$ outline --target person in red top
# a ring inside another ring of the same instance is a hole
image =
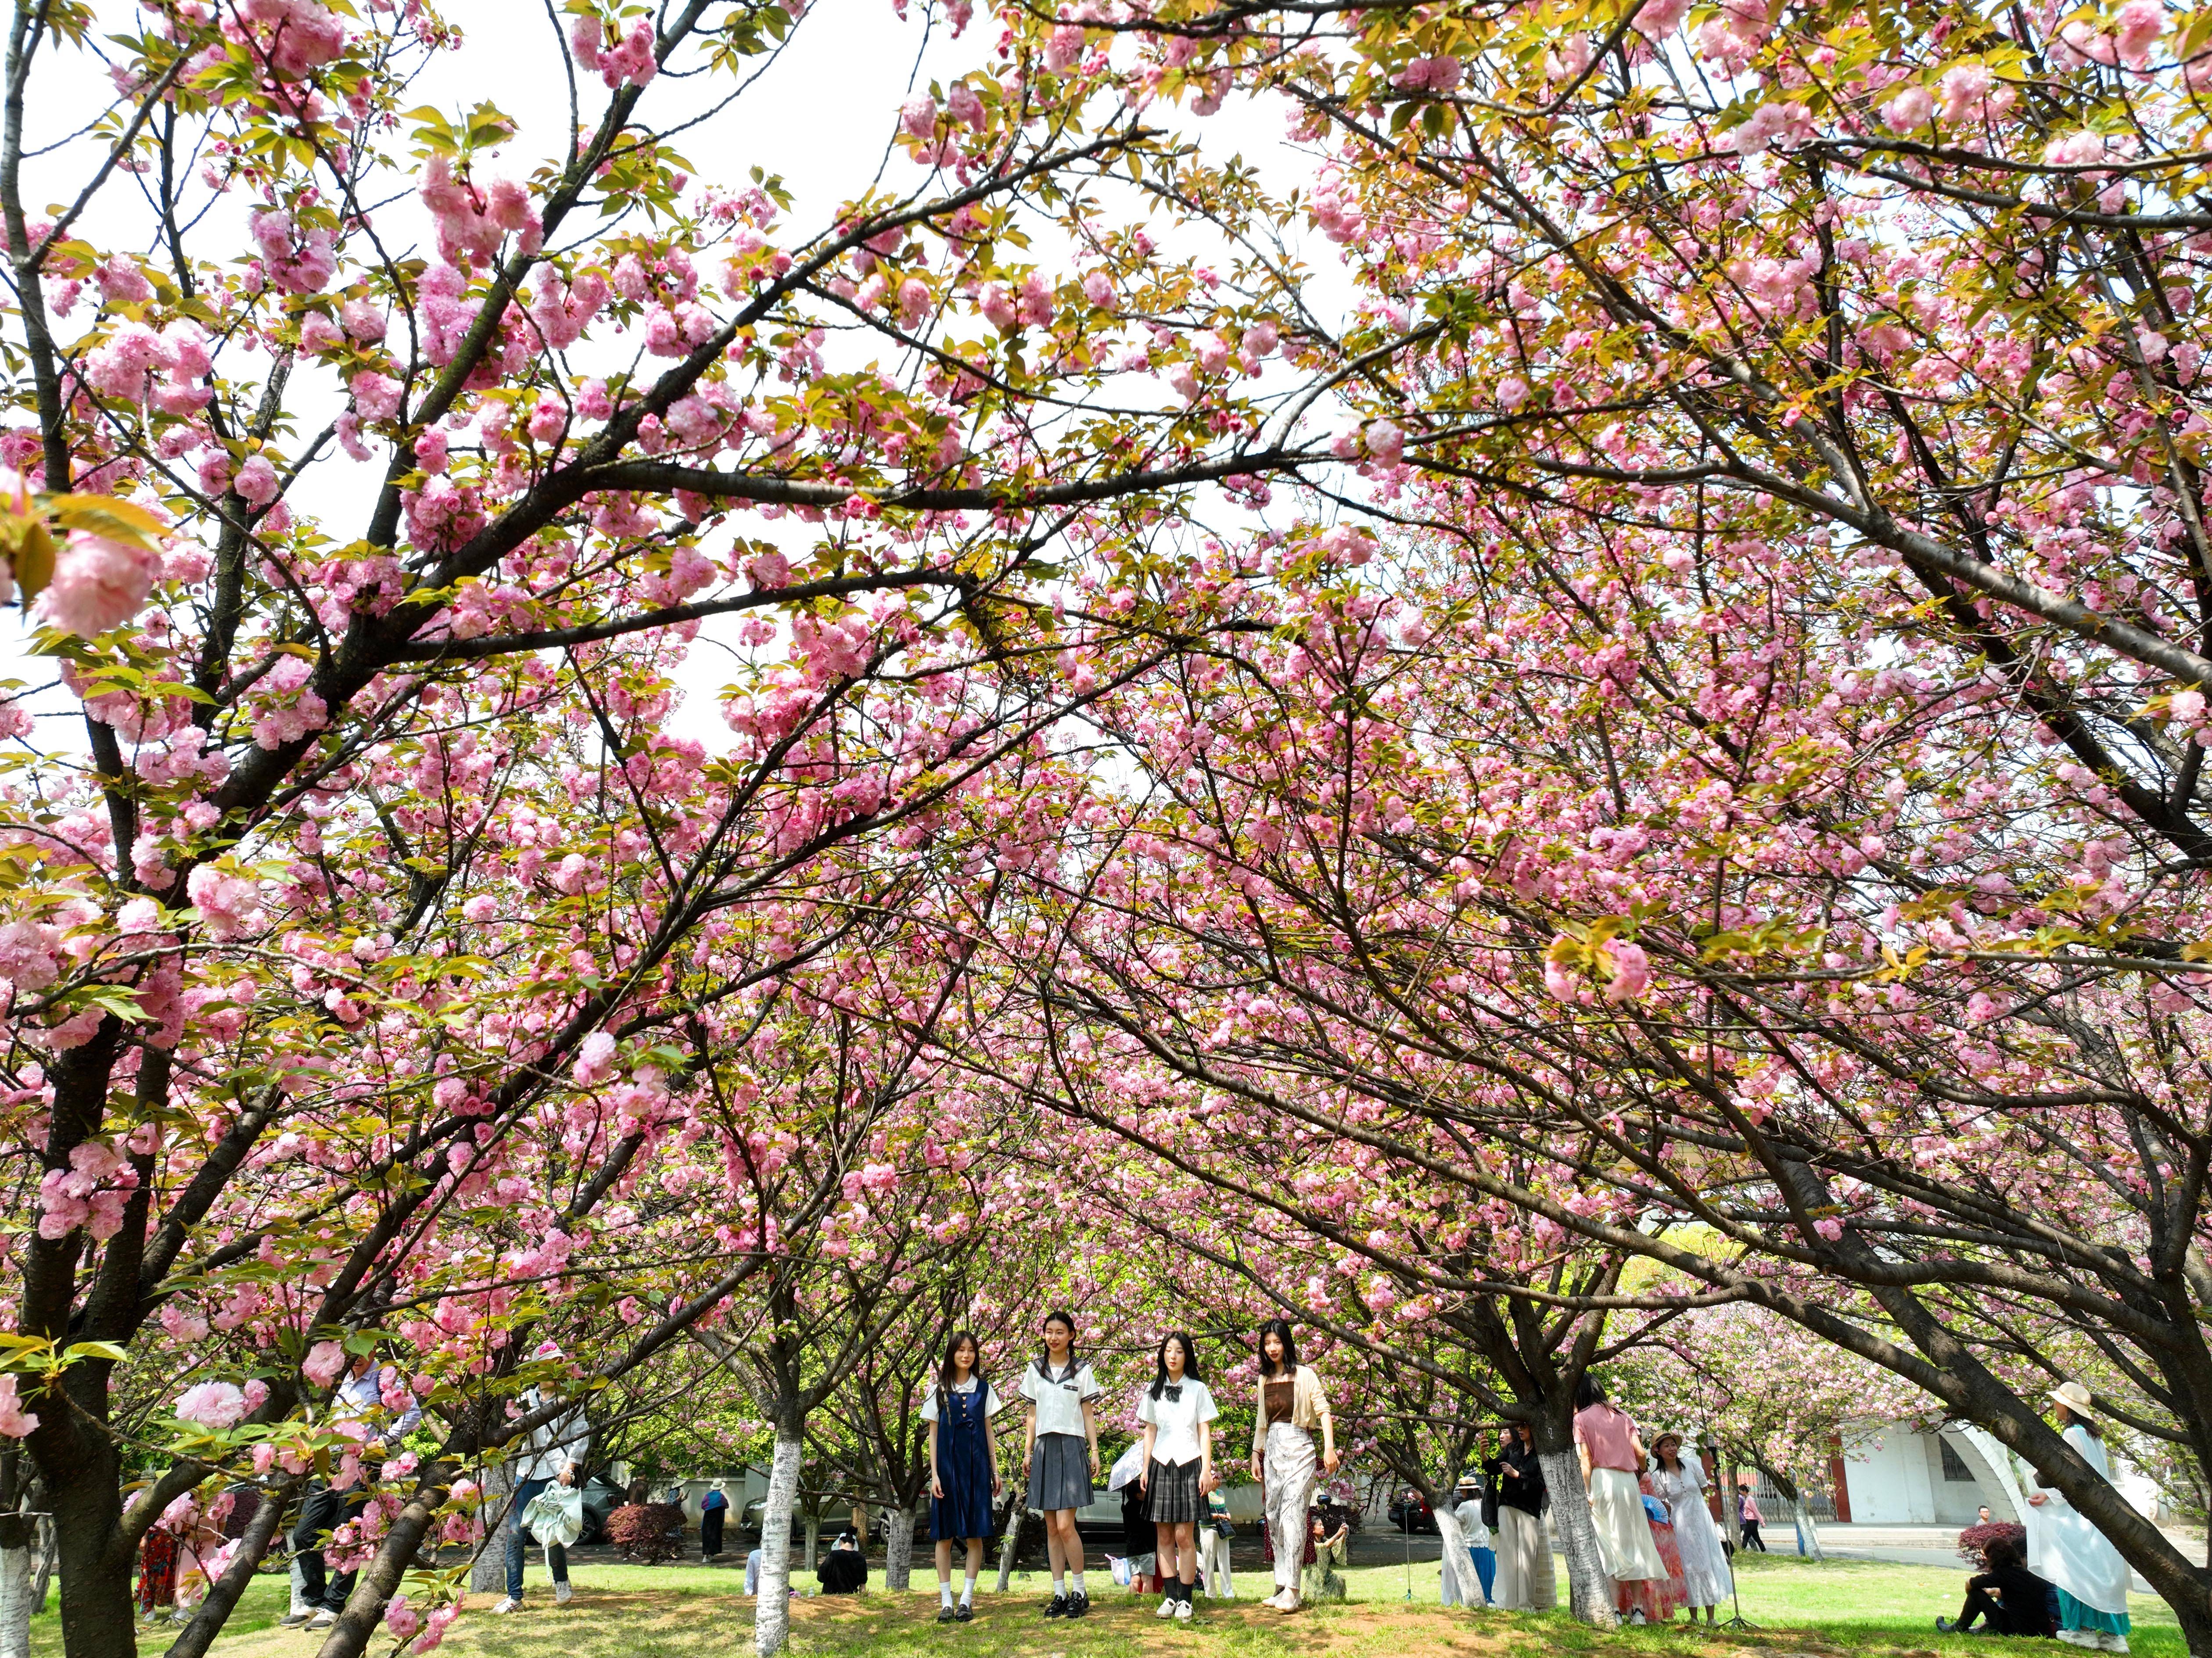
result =
[[[1598,1380],[1586,1374],[1577,1387],[1573,1433],[1605,1569],[1617,1583],[1647,1582],[1668,1577],[1644,1509],[1638,1479],[1645,1461],[1645,1451],[1634,1418],[1611,1403]],[[1640,1612],[1632,1620],[1642,1621]]]

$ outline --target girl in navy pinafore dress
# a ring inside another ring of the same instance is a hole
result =
[[[980,1349],[974,1335],[962,1331],[951,1337],[944,1362],[921,1413],[927,1426],[932,1473],[932,1531],[941,1599],[939,1622],[970,1621],[975,1589],[983,1561],[984,1540],[992,1529],[993,1504],[1000,1487],[991,1419],[1001,1407],[1000,1400],[979,1370]],[[963,1539],[966,1546],[966,1582],[956,1609],[951,1582],[952,1544]]]

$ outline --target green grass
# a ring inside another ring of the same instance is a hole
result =
[[[920,1562],[915,1592],[898,1597],[877,1588],[854,1600],[802,1600],[793,1604],[793,1658],[939,1658],[956,1645],[962,1658],[1421,1658],[1462,1654],[1467,1658],[1653,1658],[1661,1651],[1713,1658],[1832,1658],[1844,1652],[1881,1658],[2024,1658],[2068,1649],[1936,1634],[1934,1615],[1955,1612],[1964,1575],[1885,1562],[1832,1561],[1817,1564],[1776,1555],[1753,1558],[1741,1570],[1742,1612],[1759,1629],[1747,1633],[1658,1628],[1596,1631],[1561,1615],[1523,1616],[1439,1606],[1436,1562],[1413,1566],[1411,1603],[1403,1567],[1357,1567],[1346,1574],[1352,1601],[1285,1619],[1256,1605],[1271,1587],[1259,1571],[1237,1578],[1243,1599],[1216,1606],[1201,1600],[1194,1625],[1167,1625],[1101,1572],[1091,1574],[1097,1611],[1081,1624],[1047,1623],[1038,1614],[1049,1582],[1042,1574],[1017,1578],[1008,1596],[981,1591],[975,1624],[939,1627],[933,1576]],[[442,1649],[462,1658],[720,1658],[748,1645],[752,1607],[734,1570],[579,1564],[574,1602],[554,1607],[533,1555],[526,1611],[495,1619],[480,1595]],[[310,1636],[272,1627],[286,1604],[283,1577],[258,1579],[214,1650],[219,1658],[307,1658],[319,1643]],[[2137,1596],[2132,1649],[2147,1658],[2186,1658],[2179,1632],[2163,1602]],[[33,1625],[33,1653],[58,1653],[58,1625],[51,1612]],[[142,1651],[157,1652],[167,1643],[165,1625],[142,1639]]]

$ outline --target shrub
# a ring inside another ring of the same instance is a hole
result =
[[[1958,1534],[1956,1546],[1960,1556],[1975,1565],[1983,1564],[1986,1550],[1995,1540],[2008,1540],[2019,1547],[2025,1558],[2026,1533],[2024,1526],[2015,1521],[1994,1522],[1967,1527]]]
[[[637,1564],[655,1564],[679,1558],[683,1551],[682,1537],[685,1523],[683,1508],[669,1503],[628,1503],[613,1510],[607,1521],[608,1539],[622,1550],[623,1560]]]

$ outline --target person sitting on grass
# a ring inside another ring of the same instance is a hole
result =
[[[817,1576],[823,1594],[855,1594],[866,1586],[868,1570],[866,1558],[860,1549],[857,1534],[849,1527],[839,1533],[817,1569]]]
[[[1984,1622],[1989,1634],[2051,1637],[2055,1631],[2049,1608],[2050,1585],[2026,1567],[2021,1545],[2007,1537],[1993,1539],[1984,1552],[1984,1571],[1968,1579],[1963,1607],[1956,1621],[1938,1616],[1935,1624],[1939,1633],[1972,1633],[1978,1621]]]

